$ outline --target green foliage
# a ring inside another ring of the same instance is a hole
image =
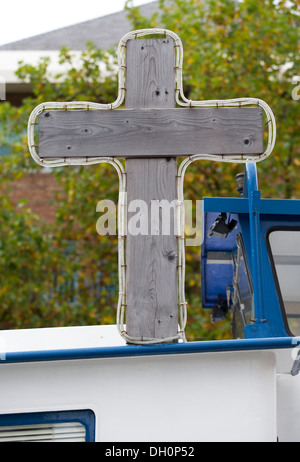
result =
[[[28,151],[26,130],[29,116],[34,107],[42,102],[55,100],[60,101],[83,100],[99,102],[113,102],[117,91],[117,76],[112,71],[115,66],[115,56],[96,49],[91,43],[78,59],[65,47],[60,54],[61,73],[54,77],[49,75],[49,59],[44,57],[36,67],[21,63],[17,75],[23,80],[29,80],[33,88],[33,96],[24,100],[22,106],[15,107],[6,102],[0,105],[0,141],[12,154],[1,157],[0,165],[2,202],[0,215],[1,229],[1,239],[0,326],[14,328],[115,323],[117,275],[117,240],[109,238],[100,238],[96,232],[96,206],[99,200],[109,197],[117,203],[118,178],[113,168],[92,165],[89,169],[80,168],[58,169],[53,171],[57,181],[56,216],[54,225],[46,225],[27,208],[24,201],[16,210],[8,199],[16,181],[30,172],[42,170],[32,160]]]
[[[6,102],[0,103],[0,147],[9,149],[10,155],[1,157],[0,168],[2,198],[0,216],[1,231],[0,328],[30,327],[74,325],[115,322],[115,309],[117,301],[117,240],[112,237],[99,237],[96,232],[96,203],[102,199],[111,199],[117,202],[118,180],[114,169],[100,165],[87,168],[77,167],[53,171],[59,185],[56,201],[56,222],[51,226],[44,223],[30,211],[24,201],[15,210],[5,194],[17,179],[38,168],[28,154],[26,130],[29,114],[36,105],[46,101],[66,101],[77,100],[101,102],[113,102],[117,95],[116,55],[96,49],[90,42],[80,58],[64,47],[60,55],[61,72],[56,76],[49,77],[49,58],[45,57],[35,66],[21,63],[17,74],[21,80],[31,81],[34,96],[25,99],[21,107],[14,107]],[[249,96],[265,100],[273,109],[278,125],[278,139],[274,154],[258,166],[260,186],[264,197],[300,198],[299,169],[299,102],[292,100],[292,76],[299,74],[299,0],[283,1],[261,0],[160,0],[158,13],[149,19],[142,17],[138,8],[132,6],[132,0],[127,0],[126,7],[134,29],[149,27],[163,27],[178,33],[184,45],[184,91],[186,96],[193,99],[235,98]],[[188,338],[228,338],[230,334],[230,320],[212,325],[209,320],[209,314],[201,310],[200,287],[200,248],[187,248],[187,260]],[[240,165],[199,162],[188,169],[185,183],[186,199],[200,199],[204,196],[231,196],[235,194],[235,175],[243,169]]]

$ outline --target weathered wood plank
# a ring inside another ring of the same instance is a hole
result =
[[[176,159],[136,159],[126,161],[128,187],[127,200],[130,205],[135,199],[143,200],[147,205],[148,235],[132,235],[129,228],[127,239],[127,309],[126,324],[128,334],[133,337],[164,338],[176,336],[178,327],[178,280],[177,271],[178,259],[177,242],[174,230],[174,220],[175,210],[170,207],[170,236],[162,236],[162,219],[169,220],[167,216],[163,216],[160,208],[159,219],[155,224],[161,235],[151,235],[151,226],[154,222],[155,216],[151,214],[151,200],[167,200],[171,203],[176,197]],[[130,221],[140,210],[128,212],[128,224],[130,229]]]
[[[174,41],[169,38],[165,39],[145,40],[131,40],[127,42],[127,57],[126,62],[127,66],[126,87],[126,109],[149,108],[175,108],[175,60]]]
[[[39,154],[41,158],[82,157],[112,156],[119,157],[168,157],[192,155],[204,153],[218,155],[242,154],[247,155],[258,155],[263,153],[263,125],[261,108],[191,108],[156,109],[132,109],[104,111],[50,111],[42,113],[39,117]],[[161,91],[158,91],[157,101],[152,81],[148,85],[151,95],[157,105],[167,99],[161,100]],[[146,90],[140,94],[144,99]],[[154,88],[162,88],[157,84]]]
[[[177,241],[174,231],[174,216],[170,221],[170,236],[151,235],[151,218],[148,214],[148,236],[141,235],[135,236],[128,233],[126,254],[127,262],[127,307],[126,326],[128,334],[133,337],[138,337],[162,339],[176,336],[178,328],[178,260]],[[175,80],[174,65],[175,61],[174,44],[173,40],[134,40],[127,43],[127,79],[126,108],[175,108]],[[126,159],[127,183],[127,198],[128,204],[137,199],[145,201],[150,212],[150,205],[152,200],[167,200],[171,203],[177,197],[176,190],[176,181],[177,167],[175,158],[163,159]],[[136,153],[142,155],[138,141]],[[128,225],[134,213],[128,213]],[[156,226],[162,227],[162,215]],[[163,154],[162,144],[159,151]]]

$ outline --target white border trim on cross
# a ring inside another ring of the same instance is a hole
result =
[[[189,100],[184,96],[182,78],[183,56],[183,48],[181,40],[176,33],[163,29],[143,29],[130,32],[121,39],[118,48],[118,65],[119,69],[118,90],[118,96],[115,102],[111,104],[104,104],[84,102],[47,102],[39,105],[31,113],[28,123],[28,143],[30,153],[35,162],[44,167],[61,167],[69,165],[89,165],[103,163],[109,163],[116,169],[119,177],[118,231],[119,298],[117,312],[117,326],[120,334],[127,342],[135,344],[151,344],[169,342],[177,340],[186,341],[185,332],[187,320],[187,303],[185,297],[185,232],[184,187],[184,178],[187,167],[197,160],[205,159],[207,160],[238,163],[257,162],[264,160],[271,154],[274,148],[276,139],[276,123],[274,115],[268,104],[258,98],[243,98],[223,100],[213,100],[199,101]],[[171,37],[175,41],[176,61],[175,65],[176,93],[176,103],[183,107],[230,107],[259,106],[265,111],[269,133],[268,145],[264,153],[250,160],[244,155],[218,155],[200,154],[187,157],[179,167],[177,180],[178,202],[178,215],[179,277],[179,298],[178,302],[180,315],[180,324],[177,336],[165,339],[156,339],[134,338],[128,336],[124,323],[126,307],[126,264],[125,260],[126,222],[126,173],[121,162],[113,157],[78,158],[44,159],[40,158],[36,149],[35,140],[35,132],[36,120],[41,113],[48,110],[112,110],[121,106],[124,102],[126,91],[126,45],[128,40],[135,39],[151,35],[159,35]]]

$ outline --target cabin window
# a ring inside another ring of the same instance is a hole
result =
[[[253,288],[249,270],[248,261],[242,237],[239,233],[237,236],[237,250],[234,256],[234,265],[233,288],[233,307],[232,311],[233,319],[233,337],[244,338],[244,330],[246,325],[250,324],[255,317],[254,312],[254,303]]]
[[[88,409],[83,411],[73,411],[20,414],[0,415],[0,442],[93,442],[95,439],[94,431],[95,425],[95,417],[93,412]]]
[[[291,335],[300,335],[300,228],[283,228],[270,231],[268,235],[269,249],[275,282],[277,286],[278,294],[282,309],[286,316],[288,333]]]

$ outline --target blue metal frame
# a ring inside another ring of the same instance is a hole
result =
[[[300,226],[300,200],[268,199],[262,199],[258,186],[256,163],[248,162],[245,168],[245,178],[243,198],[204,198],[204,221],[208,221],[212,213],[218,214],[223,212],[234,214],[238,217],[239,230],[242,235],[250,268],[254,294],[255,318],[253,324],[245,326],[245,338],[262,338],[291,336],[291,334],[287,328],[285,317],[280,304],[280,297],[274,280],[274,276],[266,243],[266,237],[269,230],[276,226]],[[205,269],[205,248],[210,245],[204,237],[202,255],[202,264]],[[202,277],[203,286],[202,290],[206,290],[206,273]],[[227,250],[225,239],[217,239]],[[203,292],[203,300],[204,304],[209,297]],[[236,246],[231,244],[231,252],[235,251]]]
[[[263,299],[262,268],[263,268],[261,255],[262,249],[260,235],[260,204],[261,194],[258,188],[258,182],[257,177],[256,164],[252,163],[247,163],[245,171],[245,183],[246,187],[243,196],[248,198],[249,210],[249,221],[250,229],[251,251],[252,273],[252,280],[254,293],[255,315],[255,324],[265,324],[267,321],[265,316]]]
[[[225,239],[212,239],[207,237],[209,229],[219,215],[220,210],[207,213],[203,225],[203,242],[201,248],[201,279],[202,301],[203,307],[209,309],[213,307],[218,300],[218,294],[226,293],[226,286],[232,283],[233,273],[233,266],[229,263],[223,266],[223,270],[221,274],[219,274],[219,267],[215,264],[209,264],[208,258],[209,252],[219,252],[223,254],[231,254],[233,249],[236,245],[236,237],[240,230],[240,226]],[[230,218],[238,220],[237,214],[232,214]],[[206,203],[204,200],[204,206]]]
[[[274,338],[257,338],[233,340],[204,341],[183,343],[148,345],[129,345],[114,347],[104,347],[92,348],[55,350],[43,351],[6,353],[6,360],[0,361],[0,365],[23,363],[48,362],[55,361],[81,360],[92,359],[141,357],[167,355],[174,355],[201,354],[213,352],[248,351],[253,351],[275,349],[289,349],[296,348],[300,341],[300,337],[276,337]]]
[[[13,426],[19,426],[45,424],[65,423],[70,422],[79,422],[86,428],[86,442],[95,442],[95,415],[93,411],[89,410],[77,410],[75,411],[42,412],[35,413],[13,414],[0,415],[0,427]]]

